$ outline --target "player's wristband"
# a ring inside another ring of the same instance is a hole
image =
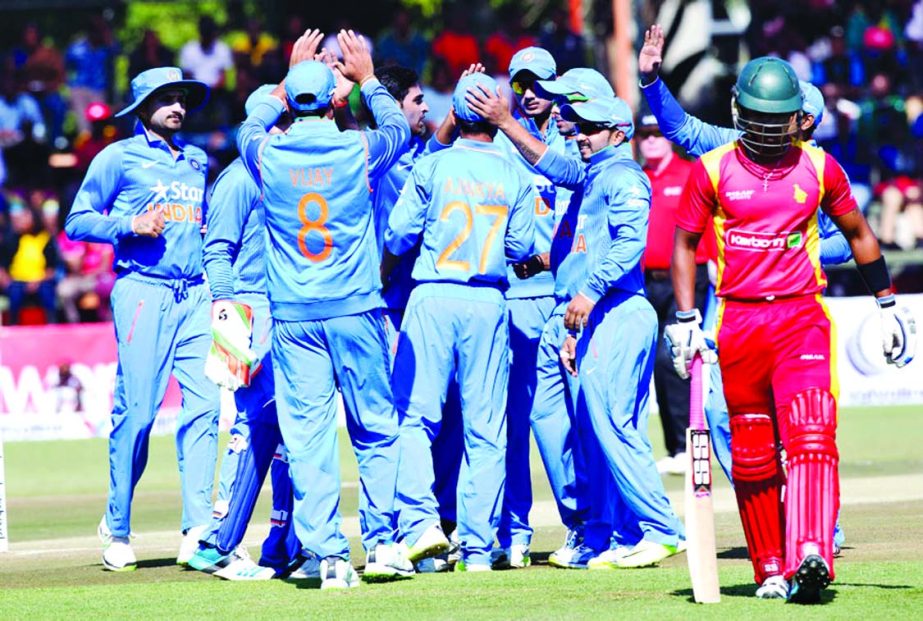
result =
[[[696,324],[701,323],[701,316],[697,308],[689,311],[677,311],[676,313],[677,323],[686,323],[695,322]]]
[[[893,294],[889,294],[875,299],[880,309],[890,308],[896,306],[896,296]]]
[[[338,100],[334,100],[333,105],[334,109],[341,109],[346,107],[350,104],[349,103],[348,99]]]
[[[877,260],[864,264],[857,264],[857,268],[862,279],[872,294],[891,288],[891,280],[884,256],[880,256]]]

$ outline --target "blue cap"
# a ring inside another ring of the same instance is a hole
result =
[[[532,73],[539,79],[546,80],[552,78],[556,75],[557,71],[555,60],[547,50],[537,47],[527,47],[516,52],[510,61],[509,72],[510,77],[513,78],[522,71],[528,71]]]
[[[478,72],[471,74],[460,79],[455,88],[452,100],[456,118],[470,122],[478,122],[484,120],[481,116],[469,108],[466,101],[466,97],[469,91],[475,91],[479,86],[491,93],[496,93],[498,86],[496,81],[491,77],[483,73]]]
[[[814,128],[819,126],[823,117],[823,113],[825,109],[825,104],[823,96],[820,90],[811,83],[804,81],[799,81],[803,96],[803,100],[802,111],[806,114],[812,114],[814,117]]]
[[[263,102],[268,100],[271,92],[275,89],[277,85],[269,84],[264,84],[259,87],[249,95],[245,103],[245,115],[249,116],[258,105]]]
[[[298,112],[311,112],[326,109],[331,102],[336,85],[336,79],[330,68],[325,64],[318,61],[309,60],[299,63],[290,69],[285,79],[285,89],[290,108]]]
[[[574,96],[579,96],[587,100],[602,97],[614,97],[615,93],[608,80],[598,71],[588,68],[575,68],[566,72],[556,80],[541,80],[537,81],[538,88],[551,99],[561,99]]]
[[[190,111],[200,108],[208,98],[210,90],[206,84],[200,81],[183,79],[181,70],[176,67],[158,67],[141,72],[131,82],[133,102],[114,116],[119,117],[124,116],[138,108],[146,99],[156,91],[170,89],[184,90],[186,94],[186,110]]]
[[[586,122],[606,127],[622,130],[626,135],[626,140],[630,140],[634,134],[633,115],[628,105],[622,100],[616,97],[604,97],[585,102],[564,105],[561,109],[561,115],[565,120],[573,122]]]

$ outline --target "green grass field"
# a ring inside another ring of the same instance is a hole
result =
[[[716,486],[716,517],[723,602],[719,606],[699,607],[692,603],[684,555],[672,558],[656,569],[615,572],[579,572],[550,569],[544,561],[563,538],[541,463],[533,450],[534,510],[533,567],[526,570],[475,574],[426,575],[398,583],[363,586],[348,592],[327,593],[283,583],[229,583],[173,565],[179,539],[179,487],[172,438],[153,438],[149,467],[137,491],[132,518],[140,570],[126,575],[103,572],[95,529],[105,505],[107,453],[105,440],[6,444],[6,468],[11,551],[0,556],[0,619],[69,618],[210,618],[483,619],[693,618],[740,618],[750,614],[762,618],[915,618],[923,608],[923,460],[920,408],[850,408],[841,413],[839,438],[843,496],[842,522],[848,536],[844,555],[836,564],[837,580],[825,594],[824,605],[807,608],[756,600],[742,533],[729,488],[721,476]],[[345,517],[356,516],[356,468],[348,446],[341,437]],[[263,500],[246,541],[255,554],[266,529],[268,503]],[[681,478],[670,477],[666,487],[681,512]],[[659,455],[659,420],[652,420],[651,436]],[[353,536],[354,562],[359,566],[364,558]],[[346,520],[345,531],[356,534],[355,520]]]

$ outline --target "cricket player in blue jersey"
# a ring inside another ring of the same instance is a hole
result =
[[[390,169],[378,179],[372,193],[379,251],[384,260],[384,234],[390,214],[416,162],[429,153],[445,147],[432,141],[424,142],[426,127],[424,121],[428,109],[416,72],[404,67],[393,65],[376,69],[376,76],[398,103],[411,129],[410,147]],[[433,441],[432,451],[435,472],[441,473],[436,479],[434,492],[439,502],[440,514],[444,523],[456,521],[456,492],[460,459],[463,450],[461,422],[457,388],[453,383],[446,401],[440,433]],[[398,333],[410,293],[414,285],[412,272],[419,249],[415,248],[400,257],[393,257],[394,264],[382,266],[388,277],[383,284],[382,294],[385,301],[386,325],[392,354],[396,353]],[[448,562],[441,558],[429,558],[415,564],[418,571],[425,572],[449,570]],[[395,509],[399,514],[402,504],[402,490],[398,486]],[[407,477],[398,476],[399,483]],[[392,383],[401,379],[392,377]]]
[[[252,348],[255,361],[241,359],[240,365],[260,365],[247,386],[236,387],[219,373],[212,380],[234,390],[237,416],[220,472],[218,497],[211,526],[202,536],[198,549],[190,562],[191,567],[230,580],[266,580],[283,573],[300,550],[289,520],[292,509],[292,487],[276,414],[273,370],[270,351],[272,322],[266,290],[264,251],[264,230],[260,191],[238,157],[221,173],[212,189],[204,247],[204,262],[213,299],[216,339],[221,343],[222,328],[234,329],[233,320],[245,316],[243,347]],[[242,542],[266,474],[272,467],[273,503],[270,534],[263,545],[259,566],[251,560]],[[249,96],[244,111],[249,115],[258,103],[273,90],[274,85],[265,85]],[[291,117],[284,113],[270,133],[281,133],[290,125]]]
[[[613,478],[599,478],[590,490],[586,475],[593,467],[598,471],[605,467],[595,435],[584,430],[582,441],[576,425],[574,406],[578,388],[578,380],[567,372],[560,361],[559,350],[567,335],[563,322],[563,317],[570,300],[565,274],[557,275],[560,264],[570,251],[573,236],[567,232],[576,226],[572,221],[580,208],[568,211],[571,193],[566,187],[557,187],[556,224],[550,253],[539,260],[517,265],[517,277],[528,278],[548,266],[555,278],[555,308],[542,330],[537,359],[537,384],[532,413],[531,426],[548,475],[562,521],[568,531],[563,545],[549,556],[549,564],[560,568],[585,569],[599,548],[608,544],[611,533],[611,521],[601,512],[593,513],[592,508],[604,503],[592,503],[588,494],[598,499],[612,493]],[[576,123],[562,119],[559,109],[564,105],[599,97],[614,97],[614,91],[604,76],[593,69],[575,67],[554,81],[539,81],[536,86],[540,93],[555,102],[555,119],[560,133],[566,137],[565,155],[579,160]],[[564,219],[569,212],[571,219]]]
[[[132,495],[147,463],[149,434],[172,372],[183,392],[183,407],[177,423],[176,437],[183,503],[182,531],[185,536],[176,562],[187,564],[211,515],[211,502],[217,447],[219,389],[204,376],[203,369],[210,345],[210,298],[203,278],[201,229],[203,220],[207,158],[202,150],[182,143],[177,137],[187,112],[203,105],[209,90],[202,82],[183,80],[179,68],[163,67],[143,71],[131,81],[134,102],[118,114],[136,113],[138,117],[134,136],[108,146],[92,161],[64,225],[70,239],[114,244],[117,280],[111,298],[119,358],[109,444],[110,478],[108,508],[97,530],[104,543],[103,568],[116,572],[136,569],[137,561],[129,541]]]
[[[470,94],[468,102],[477,112],[498,126],[537,169],[555,183],[575,190],[568,213],[576,211],[571,250],[558,266],[557,277],[568,279],[570,300],[564,315],[564,326],[573,332],[564,342],[560,355],[571,373],[580,376],[576,410],[578,431],[586,420],[591,426],[611,475],[617,483],[617,496],[602,500],[610,506],[593,514],[613,516],[612,539],[608,550],[600,550],[599,566],[605,561],[622,569],[652,565],[678,552],[685,534],[668,500],[656,469],[646,431],[649,393],[656,337],[656,314],[644,296],[640,259],[644,246],[650,201],[650,183],[632,157],[629,141],[633,133],[632,113],[626,104],[617,98],[603,97],[562,107],[562,117],[578,123],[578,142],[585,165],[559,154],[534,139],[510,117],[503,98],[486,91]],[[599,472],[589,471],[591,487]]]
[[[644,43],[638,58],[641,90],[665,137],[682,147],[691,155],[697,157],[715,148],[738,139],[742,132],[736,129],[711,125],[685,112],[673,95],[659,77],[664,41],[662,28],[655,24],[646,31]],[[710,365],[709,391],[706,401],[706,411],[709,427],[712,431],[716,456],[730,481],[730,431],[727,406],[724,399],[722,378],[719,365]],[[848,241],[826,213],[818,210],[818,226],[821,239],[820,258],[822,264],[827,265],[845,263],[853,258]],[[812,84],[802,81],[801,88],[804,99],[800,124],[801,139],[813,144],[812,135],[821,122],[825,106],[822,93]],[[712,287],[710,291],[711,302],[703,324],[707,328],[714,325],[716,303]],[[846,538],[837,519],[834,537],[834,550],[837,556]]]
[[[462,410],[465,452],[458,483],[458,533],[462,548],[456,570],[491,571],[490,552],[497,534],[504,483],[507,435],[506,414],[509,344],[506,302],[502,291],[507,287],[507,261],[524,261],[533,252],[535,195],[529,178],[521,174],[492,139],[497,132],[465,104],[466,92],[478,86],[496,90],[496,81],[480,72],[461,78],[453,96],[453,108],[461,137],[451,147],[418,161],[390,217],[385,239],[387,250],[396,257],[420,245],[412,276],[418,285],[412,291],[402,326],[395,362],[395,402],[402,418],[402,462],[413,467],[401,470],[414,478],[400,482],[405,495],[400,515],[401,528],[410,546],[410,559],[417,560],[445,550],[448,544],[439,524],[439,515],[433,491],[433,471],[430,445],[438,430],[448,388],[453,376],[458,383]]]
[[[337,66],[344,77],[356,83],[379,128],[375,132],[340,131],[333,122],[332,98],[337,80],[325,63],[312,60],[323,34],[311,29],[296,41],[287,78],[250,114],[237,135],[241,159],[262,192],[266,226],[267,287],[273,320],[272,351],[279,423],[289,457],[295,497],[293,513],[296,534],[303,546],[303,563],[289,578],[321,580],[321,589],[358,587],[359,579],[349,560],[349,542],[340,530],[339,498],[340,484],[336,421],[338,388],[342,391],[348,429],[357,458],[360,478],[360,521],[367,558],[365,578],[374,579],[412,575],[414,569],[395,542],[393,510],[399,457],[398,424],[389,381],[389,355],[382,314],[381,281],[369,185],[394,164],[408,147],[411,131],[395,101],[374,76],[374,65],[363,41],[352,32],[341,31],[337,37],[345,59]],[[285,134],[267,133],[288,107],[294,122]]]
[[[495,554],[495,566],[521,568],[530,565],[530,544],[533,530],[528,520],[532,497],[529,451],[530,424],[536,387],[536,364],[539,340],[544,326],[555,306],[552,274],[543,272],[527,280],[516,278],[511,265],[508,272],[510,286],[506,293],[509,321],[511,355],[507,409],[508,436],[506,466],[507,470],[507,484],[503,500],[503,511],[497,536],[499,547]],[[552,149],[564,153],[565,141],[551,117],[553,102],[539,95],[536,86],[537,80],[554,80],[557,73],[556,63],[548,50],[536,47],[528,47],[516,52],[509,64],[510,85],[515,97],[514,117],[529,133]],[[531,260],[535,261],[550,248],[556,205],[556,187],[524,160],[502,133],[497,135],[497,144],[506,150],[510,159],[522,173],[532,179],[537,196],[532,211],[535,224],[535,252]]]

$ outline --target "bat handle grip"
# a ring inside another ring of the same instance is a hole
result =
[[[694,430],[706,430],[703,402],[704,397],[702,375],[703,364],[701,356],[697,353],[693,359],[691,366],[690,381],[690,400],[689,427]]]

